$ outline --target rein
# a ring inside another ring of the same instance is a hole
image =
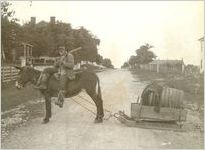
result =
[[[106,119],[105,117],[104,120],[108,120],[113,117],[116,117],[114,118],[118,119],[120,115],[119,113],[113,113],[112,111],[105,108],[103,110],[108,113],[109,113],[109,115]],[[94,115],[96,115],[96,113],[91,109],[87,107],[83,104],[79,102],[73,98],[71,98],[73,97],[69,98],[79,105]],[[76,96],[85,102],[95,106],[95,104],[94,104],[87,99],[79,95]]]

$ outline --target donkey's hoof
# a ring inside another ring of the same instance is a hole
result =
[[[94,120],[94,123],[102,123],[103,121],[102,117],[101,119],[98,118]]]
[[[49,119],[43,119],[42,124],[45,124],[49,122]]]

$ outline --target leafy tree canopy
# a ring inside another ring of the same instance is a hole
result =
[[[125,63],[120,67],[123,68],[127,68],[131,65],[127,62],[123,62]]]
[[[12,60],[12,52],[11,52],[14,47],[17,53],[22,53],[23,49],[21,45],[22,41],[33,45],[33,56],[57,56],[57,50],[59,46],[65,46],[68,51],[69,51],[78,47],[82,47],[82,49],[73,53],[75,60],[75,64],[83,60],[86,61],[96,62],[99,64],[103,64],[110,67],[112,66],[111,59],[103,59],[103,57],[98,54],[98,46],[100,43],[100,39],[93,34],[83,26],[77,29],[73,29],[69,23],[64,23],[60,21],[57,21],[54,23],[42,21],[38,23],[29,22],[22,25],[22,26],[15,22],[18,20],[14,17],[15,11],[9,9],[10,3],[3,1],[5,2],[1,2],[1,7],[2,29],[2,42],[7,60]]]
[[[104,60],[103,58],[103,61],[102,65],[108,68],[114,68],[114,66],[112,64],[110,59],[109,58],[105,58]]]
[[[137,63],[142,64],[146,64],[152,61],[156,58],[156,54],[155,56],[154,52],[150,51],[151,47],[152,49],[153,47],[154,46],[147,44],[140,46],[140,48],[135,51],[137,55],[136,59]]]
[[[153,48],[153,46],[147,43],[141,46],[136,50],[135,49],[136,55],[129,56],[131,57],[129,58],[128,62],[123,62],[125,63],[122,66],[122,67],[127,66],[127,63],[132,67],[139,67],[139,64],[145,64],[149,63],[155,59],[157,56],[149,49]]]

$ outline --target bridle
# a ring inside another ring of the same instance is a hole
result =
[[[41,73],[38,74],[40,75],[36,75],[30,82],[35,85],[36,85]]]
[[[15,86],[20,89],[20,88],[24,87],[25,84],[29,82],[30,82],[35,85],[36,85],[41,73],[40,72],[36,73],[35,72],[34,78],[33,76],[32,80],[28,81],[23,83],[20,79],[20,82],[18,78],[16,82],[15,81]]]

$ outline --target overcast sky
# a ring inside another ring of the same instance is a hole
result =
[[[198,40],[200,38],[204,35],[204,1],[133,1],[66,1],[33,1],[32,6],[30,1],[16,1],[12,3],[12,7],[16,12],[15,16],[20,19],[21,24],[29,21],[31,16],[35,16],[38,22],[42,20],[49,21],[51,16],[55,16],[57,20],[70,23],[74,29],[79,26],[83,26],[89,30],[101,40],[101,44],[98,48],[100,53],[103,57],[107,57],[111,59],[115,67],[120,67],[130,56],[135,54],[135,50],[145,43],[148,43],[154,46],[153,51],[160,59],[183,59],[186,64],[192,64],[199,65],[200,59],[200,44]]]

